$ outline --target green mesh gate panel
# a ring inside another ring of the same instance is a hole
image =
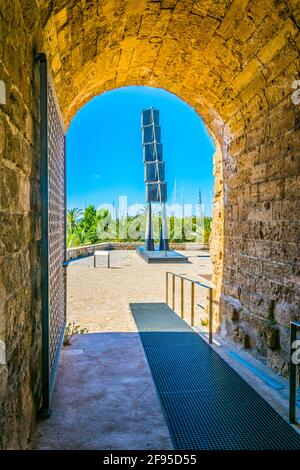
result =
[[[130,304],[131,310],[138,328],[145,352],[171,435],[175,449],[204,450],[300,450],[300,437],[256,391],[250,386],[196,333],[164,303],[157,304]]]
[[[53,386],[64,333],[66,318],[66,271],[64,266],[65,258],[65,238],[66,234],[65,217],[65,133],[64,128],[45,56],[39,56],[40,64],[40,95],[41,139],[41,189],[42,211],[42,323],[43,345],[42,349],[43,357],[43,409],[45,414],[49,413],[51,393]]]

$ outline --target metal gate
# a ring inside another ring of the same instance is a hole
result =
[[[40,122],[41,156],[41,225],[42,239],[41,268],[42,290],[42,409],[41,414],[46,417],[50,415],[51,392],[54,384],[57,367],[62,345],[66,321],[66,252],[65,163],[65,130],[51,77],[45,55],[39,55],[40,78]]]

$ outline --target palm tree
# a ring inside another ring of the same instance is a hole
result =
[[[77,225],[82,215],[82,210],[76,207],[76,208],[69,209],[67,213],[67,223],[71,230],[73,230]]]

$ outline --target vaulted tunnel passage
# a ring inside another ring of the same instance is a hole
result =
[[[107,0],[73,1],[13,0],[1,3],[0,20],[2,35],[0,51],[0,78],[6,84],[6,103],[0,105],[0,159],[1,181],[0,207],[1,227],[0,252],[2,267],[0,277],[0,339],[6,350],[6,364],[0,365],[1,428],[5,424],[6,431],[1,437],[3,447],[24,447],[40,398],[41,299],[40,280],[39,114],[39,79],[34,53],[44,51],[51,67],[58,99],[67,126],[79,108],[94,96],[112,89],[129,85],[143,85],[163,88],[177,95],[195,108],[215,138],[217,149],[214,160],[215,188],[212,252],[216,290],[215,308],[223,334],[257,351],[268,359],[269,366],[283,374],[287,373],[290,319],[300,319],[299,258],[299,102],[297,91],[299,84],[299,39],[300,9],[297,1],[194,0],[128,1]]]

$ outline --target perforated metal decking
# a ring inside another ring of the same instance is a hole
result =
[[[268,403],[250,386],[200,337],[164,303],[145,304],[131,304],[131,310],[138,328],[143,345],[171,435],[175,449],[211,450],[300,450],[300,437]]]

